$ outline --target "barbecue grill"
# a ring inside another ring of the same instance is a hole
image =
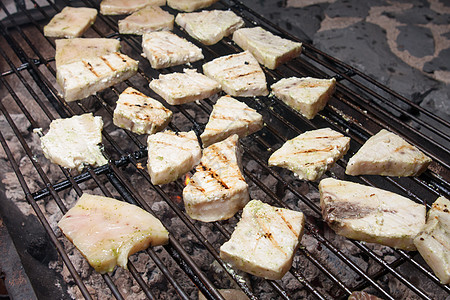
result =
[[[185,178],[164,186],[153,186],[145,168],[147,152],[145,138],[112,126],[112,114],[118,95],[129,85],[161,101],[175,113],[169,128],[175,131],[202,131],[216,99],[209,99],[179,106],[170,106],[148,88],[148,82],[162,74],[182,70],[186,65],[155,71],[141,55],[141,37],[118,35],[117,17],[98,15],[96,22],[84,36],[116,38],[122,41],[122,52],[140,61],[138,74],[129,80],[81,101],[67,103],[59,95],[55,81],[54,40],[43,36],[43,27],[64,5],[100,6],[92,1],[47,3],[44,7],[31,0],[34,5],[32,11],[20,4],[18,14],[12,14],[0,3],[8,18],[0,23],[0,55],[2,100],[0,106],[2,114],[0,140],[2,147],[1,158],[10,162],[2,179],[18,181],[16,191],[7,190],[3,197],[0,212],[22,258],[29,281],[14,282],[4,279],[11,295],[22,292],[22,298],[106,298],[195,299],[199,290],[209,299],[223,299],[217,289],[226,288],[240,289],[252,299],[346,298],[354,291],[365,291],[386,299],[444,299],[450,296],[450,286],[442,285],[417,252],[409,252],[347,239],[334,234],[321,219],[317,183],[298,181],[290,172],[267,166],[267,158],[286,141],[307,130],[329,127],[351,137],[350,151],[325,175],[378,187],[396,192],[429,207],[439,195],[450,197],[450,123],[438,117],[357,70],[282,30],[238,1],[220,1],[211,7],[217,9],[230,9],[245,19],[246,26],[260,26],[282,37],[303,42],[303,52],[299,57],[275,70],[264,69],[269,85],[282,78],[291,76],[328,78],[335,77],[338,81],[336,93],[322,112],[309,121],[274,97],[238,98],[263,115],[266,126],[260,131],[240,141],[243,151],[244,175],[249,185],[251,198],[262,200],[273,205],[303,211],[306,215],[305,233],[291,269],[281,281],[265,280],[233,269],[219,258],[219,248],[230,236],[241,214],[226,221],[207,223],[193,221],[185,213],[181,197]],[[112,197],[137,205],[157,216],[170,232],[170,240],[167,246],[150,248],[130,257],[127,270],[118,269],[105,275],[97,274],[58,230],[56,223],[81,194],[87,191]],[[39,128],[46,130],[53,119],[69,117],[88,112],[102,116],[105,124],[103,135],[104,152],[109,161],[107,165],[96,168],[87,167],[82,174],[49,163],[43,156],[38,142]],[[374,176],[346,176],[344,172],[347,161],[367,139],[383,128],[394,132],[416,146],[433,159],[429,169],[418,178],[398,178]],[[201,71],[201,64],[217,57],[241,51],[229,37],[212,46],[203,46],[176,25],[174,32],[202,48],[205,59],[190,66]],[[24,239],[34,240],[39,234],[39,243],[28,243]],[[164,7],[175,16],[176,11]]]

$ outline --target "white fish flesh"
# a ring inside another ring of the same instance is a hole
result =
[[[208,7],[218,1],[219,0],[167,0],[167,5],[172,8],[180,11],[189,12]]]
[[[143,33],[155,31],[168,30],[172,30],[174,23],[174,16],[167,12],[163,10],[158,6],[147,6],[130,15],[124,19],[118,21],[119,33],[124,34],[131,34],[142,35]]]
[[[128,257],[137,252],[152,246],[167,244],[168,240],[168,232],[159,220],[144,210],[134,205],[107,197],[91,195],[84,193],[75,205],[63,216],[58,225],[62,232],[78,249],[96,271],[103,274],[112,271],[118,265],[126,269]]]
[[[335,162],[344,156],[348,150],[350,142],[350,138],[346,137],[340,133],[327,128],[309,131],[301,134],[295,138],[288,141],[279,149],[271,155],[268,162],[270,166],[276,166],[288,169],[296,174],[299,179],[304,179],[314,181],[318,179],[329,169],[333,166]]]
[[[56,14],[51,20],[43,29],[44,35],[48,37],[63,38],[72,38],[81,36],[91,25],[95,22],[97,14],[97,10],[92,8],[80,7],[65,7],[61,12]]]
[[[319,185],[320,203],[323,218],[337,234],[353,239],[380,244],[404,250],[416,250],[413,240],[422,229],[425,224],[426,209],[424,205],[418,204],[406,198],[394,193],[380,189],[346,181],[342,181],[330,178],[322,179]]]
[[[282,278],[290,268],[292,264],[293,257],[298,247],[302,237],[304,229],[304,216],[302,212],[282,208],[274,207],[257,200],[252,200],[244,208],[241,219],[238,223],[230,239],[220,247],[220,257],[225,261],[229,263],[236,268],[257,276],[272,280],[278,280]]]
[[[104,15],[115,15],[130,14],[147,6],[162,6],[166,4],[166,0],[103,0],[100,4],[100,13]]]
[[[196,172],[190,179],[183,191],[183,198],[187,214],[193,219],[205,222],[210,222],[229,219],[249,201],[249,197],[248,186],[243,177],[241,170],[241,154],[239,148],[238,139],[238,135],[233,135],[223,141],[212,145],[204,149],[200,164],[196,168]]]

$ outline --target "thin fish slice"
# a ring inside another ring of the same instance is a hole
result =
[[[263,121],[262,116],[253,109],[249,107],[244,103],[237,100],[229,96],[223,96],[217,100],[204,131],[200,136],[204,147],[206,147],[217,142],[221,141],[234,134],[238,134],[240,137],[244,137],[257,131],[263,127]]]
[[[330,178],[322,179],[319,185],[320,201],[323,218],[337,234],[353,239],[376,243],[404,250],[416,250],[413,240],[422,229],[425,224],[426,209],[424,205],[418,204],[406,198],[394,193],[380,189],[346,181],[342,181]]]
[[[278,280],[282,278],[290,268],[292,264],[293,257],[298,247],[303,234],[304,224],[304,216],[302,212],[295,211],[287,209],[274,207],[257,200],[252,200],[244,208],[241,219],[237,225],[229,241],[223,244],[220,249],[220,257],[225,261],[230,263],[235,267],[251,274],[273,280]]]
[[[232,135],[227,139],[204,149],[200,164],[196,168],[196,172],[191,178],[189,182],[183,190],[183,198],[187,214],[193,219],[205,222],[210,222],[229,219],[249,201],[248,185],[242,175],[241,170],[241,154],[239,148],[238,139],[238,135]]]
[[[218,1],[219,0],[167,0],[167,5],[172,8],[180,11],[189,12],[208,7]]]
[[[147,32],[160,31],[167,30],[169,31],[173,29],[174,21],[174,16],[157,6],[147,6],[130,15],[124,19],[118,21],[119,33],[124,34],[132,34],[141,35]]]
[[[103,0],[100,4],[100,13],[104,15],[115,15],[130,14],[147,6],[162,6],[166,4],[166,0]]]
[[[110,198],[84,193],[73,208],[69,210],[57,224],[64,234],[78,249],[96,271],[103,274],[112,271],[118,265],[126,269],[129,256],[150,246],[168,244],[168,232],[157,218],[137,206]]]
[[[56,14],[51,20],[43,29],[44,35],[48,37],[63,38],[72,38],[81,36],[91,25],[95,22],[97,14],[97,10],[92,8],[80,7],[65,7],[61,12]]]

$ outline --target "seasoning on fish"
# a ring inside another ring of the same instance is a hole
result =
[[[268,94],[266,79],[265,75],[259,64],[253,56],[247,51],[245,51],[240,53],[219,57],[203,65],[203,70],[205,75],[219,82],[226,93],[232,96],[252,97],[253,96],[264,96]]]
[[[229,263],[236,268],[257,276],[272,280],[278,280],[282,278],[290,268],[292,264],[293,257],[298,247],[303,234],[304,226],[304,216],[302,212],[282,208],[274,207],[257,200],[252,200],[244,208],[241,219],[238,223],[230,239],[220,247],[220,257],[225,261]]]
[[[185,39],[177,36],[177,35],[169,31],[160,31],[158,32],[152,32],[143,34],[142,40],[143,54],[149,61],[152,67],[156,69],[165,68],[197,61],[203,59],[204,57],[201,49]]]
[[[432,160],[415,147],[397,135],[384,129],[383,129],[375,135],[368,139],[355,155],[349,160],[346,170],[346,174],[351,175],[372,175],[395,176],[417,176],[424,172]]]
[[[118,21],[119,33],[124,34],[132,34],[141,35],[148,32],[167,30],[169,31],[173,29],[174,21],[174,16],[167,12],[163,10],[158,6],[147,6],[130,15],[124,19]]]
[[[196,172],[191,178],[183,191],[183,198],[187,214],[193,219],[205,222],[210,222],[229,219],[249,201],[249,197],[248,186],[243,177],[241,170],[241,154],[238,143],[239,135],[232,135],[224,141],[214,144],[203,150],[203,155],[200,163],[196,168]]]
[[[267,31],[260,27],[254,27],[250,28],[243,28],[236,30],[233,34],[233,41],[244,50],[248,50],[256,59],[260,63],[270,69],[275,69],[280,65],[300,55],[302,48],[302,44],[285,39],[275,35],[268,31]]]
[[[138,134],[152,134],[164,129],[172,119],[172,111],[166,108],[158,101],[146,95],[131,87],[129,87],[120,94],[114,113],[113,122],[116,126],[129,130]]]
[[[126,269],[129,256],[150,246],[164,245],[168,243],[168,232],[159,220],[144,210],[134,205],[111,198],[84,193],[75,205],[63,216],[58,225],[62,232],[78,249],[96,271],[103,274],[112,271],[118,265]]]
[[[319,185],[320,203],[323,218],[337,234],[353,239],[380,244],[404,250],[416,250],[413,240],[422,229],[425,224],[426,209],[424,205],[418,204],[406,198],[394,193],[380,189],[351,182],[338,180],[330,178],[322,179]]]
[[[230,35],[236,30],[242,27],[244,23],[243,19],[231,11],[214,10],[210,11],[205,11],[190,13],[179,13],[176,18],[175,21],[178,25],[185,29],[189,35],[206,45],[214,45],[225,37]]]
[[[206,76],[191,69],[185,69],[183,73],[172,73],[164,75],[164,74],[159,75],[159,79],[155,79],[150,82],[149,86],[153,90],[171,105],[178,105],[204,99],[212,96],[221,90],[220,85],[214,80]]]
[[[180,11],[189,12],[208,7],[218,1],[219,0],[167,0],[167,5],[172,8]]]
[[[103,0],[100,4],[100,13],[104,15],[117,15],[130,14],[147,6],[162,6],[166,4],[166,0]]]
[[[165,184],[174,181],[194,168],[200,161],[202,152],[196,135],[194,131],[173,133],[172,131],[163,131],[149,136],[147,141],[148,147],[148,170],[153,184],[158,185]]]
[[[289,78],[284,78],[272,85],[271,88],[274,95],[295,110],[299,112],[308,119],[313,119],[319,111],[320,111],[324,108],[336,89],[336,81],[334,78],[330,79],[320,79],[308,77],[302,78],[291,77]]]
[[[64,7],[62,11],[56,14],[51,20],[43,29],[44,35],[48,37],[63,38],[72,38],[81,36],[91,25],[95,22],[97,14],[97,10],[92,8],[80,7]]]
[[[64,167],[81,171],[85,165],[90,165],[95,167],[103,165],[107,163],[106,158],[102,155],[100,145],[102,141],[102,137],[101,133],[103,126],[103,122],[100,116],[93,116],[91,112],[86,114],[74,116],[70,118],[53,120],[50,124],[50,128],[47,134],[40,138],[41,142],[41,147],[46,158],[52,162]]]
[[[450,201],[444,197],[440,196],[434,203],[428,213],[427,223],[418,236],[414,239],[414,243],[421,255],[439,279],[442,284],[450,284]]]
[[[241,138],[260,130],[263,126],[263,120],[261,115],[253,109],[249,107],[244,103],[237,100],[229,96],[224,96],[219,98],[214,106],[204,131],[200,136],[204,147],[206,147],[217,142],[221,141],[234,134],[238,134]]]
[[[69,102],[82,99],[94,94],[97,92],[121,82],[131,77],[136,74],[138,66],[138,62],[125,55],[118,52],[114,52],[103,56],[85,58],[82,60],[60,66],[57,70],[57,81],[62,90],[64,99]]]
[[[327,128],[304,132],[295,138],[288,141],[279,149],[271,155],[268,162],[270,166],[276,166],[286,168],[295,173],[298,178],[314,181],[318,179],[328,170],[333,166],[335,162],[344,156],[348,150],[350,142],[350,138],[346,137],[340,133]]]

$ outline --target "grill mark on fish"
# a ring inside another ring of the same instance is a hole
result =
[[[105,57],[101,56],[100,55],[100,59],[102,59],[107,66],[114,72],[117,70],[113,67],[111,65],[107,59]]]
[[[289,155],[294,155],[302,153],[307,153],[314,152],[312,153],[319,152],[328,152],[334,149],[336,147],[332,146],[328,146],[328,147],[320,149],[307,149],[294,152]]]
[[[96,77],[100,77],[100,75],[95,71],[93,67],[90,63],[83,60],[82,61],[83,63],[87,69],[93,73]]]
[[[174,144],[163,141],[155,141],[155,143],[161,144],[166,146],[170,146],[183,150],[188,151],[190,151],[193,150],[189,148],[185,148],[181,146]]]
[[[122,62],[127,63],[128,63],[128,62],[127,58],[122,55],[118,52],[114,52],[114,54],[118,56],[122,61]]]
[[[263,237],[264,237],[270,240],[270,241],[274,246],[274,247],[278,249],[286,256],[288,256],[287,254],[280,246],[274,238],[272,234],[269,229],[265,226],[265,222],[261,221],[257,213],[255,214],[255,218],[259,226],[262,230],[264,232]]]
[[[293,227],[288,221],[288,220],[285,219],[284,215],[279,209],[275,209],[275,210],[277,213],[282,219],[285,223],[286,225],[294,235],[296,237],[300,236],[298,235],[300,234],[296,232]]]
[[[230,161],[225,155],[220,152],[220,149],[217,149],[217,146],[214,144],[209,147],[216,155],[214,156],[217,157],[223,165],[228,165],[229,161]],[[240,180],[245,181],[245,180],[242,175],[240,171],[238,172],[239,176],[236,176],[238,180]]]
[[[209,167],[206,166],[201,162],[199,166],[205,172],[219,183],[222,187],[226,189],[231,189],[228,186],[221,178],[216,172]]]

